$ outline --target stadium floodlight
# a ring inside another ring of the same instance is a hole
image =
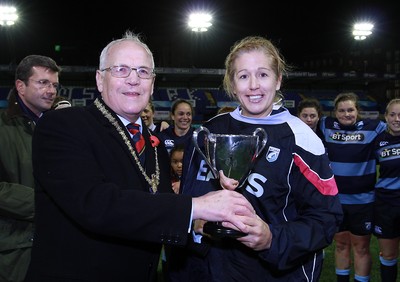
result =
[[[18,18],[17,11],[15,7],[11,6],[0,5],[0,26],[9,26],[14,25]]]
[[[353,35],[355,40],[364,40],[369,36],[372,34],[372,30],[374,26],[372,23],[364,22],[360,23],[358,23],[354,24],[353,31]]]
[[[194,13],[189,16],[189,20],[188,25],[194,32],[203,32],[207,31],[210,26],[212,26],[211,19],[212,21],[212,17],[210,14],[204,13]]]

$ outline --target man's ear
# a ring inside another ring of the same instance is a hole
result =
[[[15,82],[15,87],[19,95],[24,96],[26,87],[26,85],[24,81],[17,79]]]

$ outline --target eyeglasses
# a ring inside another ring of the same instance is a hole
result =
[[[114,77],[121,78],[125,78],[129,76],[131,74],[132,70],[136,71],[137,74],[139,78],[145,79],[149,79],[155,76],[154,69],[153,69],[146,67],[142,67],[136,68],[125,66],[114,66],[99,70],[102,71],[110,71],[111,75]]]
[[[39,88],[43,89],[47,88],[47,89],[51,87],[51,86],[57,91],[59,90],[60,86],[60,84],[58,83],[53,83],[46,79],[40,80],[28,79],[38,84],[39,86]]]

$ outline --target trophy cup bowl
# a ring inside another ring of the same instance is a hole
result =
[[[239,181],[239,189],[244,183],[258,156],[265,146],[267,141],[267,135],[264,129],[258,128],[254,131],[252,135],[241,135],[215,134],[211,133],[206,127],[200,126],[194,132],[192,137],[195,148],[204,159],[209,166],[214,177],[217,179],[219,178],[219,172],[221,169],[226,176]],[[207,222],[203,228],[204,232],[209,234],[216,238],[227,237],[231,237],[235,238],[245,236],[245,233],[229,228],[223,227],[221,222]],[[203,131],[204,139],[204,146],[201,148],[198,143],[199,135]]]

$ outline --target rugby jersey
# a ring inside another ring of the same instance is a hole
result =
[[[190,128],[186,134],[182,136],[178,136],[176,135],[174,130],[174,126],[170,126],[159,133],[158,134],[158,135],[162,140],[169,154],[173,148],[178,145],[182,145],[186,146],[191,142],[193,131],[193,127]]]
[[[337,184],[339,192],[339,197],[342,204],[365,204],[374,202],[374,187],[376,180],[376,161],[374,153],[374,141],[378,134],[384,131],[386,127],[385,123],[379,120],[365,119],[357,122],[351,126],[344,126],[339,123],[337,119],[330,117],[323,117],[320,121],[320,127],[323,134],[323,139]]]
[[[379,177],[375,186],[376,190],[376,197],[378,197],[386,202],[396,206],[400,206],[400,136],[394,136],[385,131],[378,135],[375,144],[375,154],[380,165],[379,168]]]

